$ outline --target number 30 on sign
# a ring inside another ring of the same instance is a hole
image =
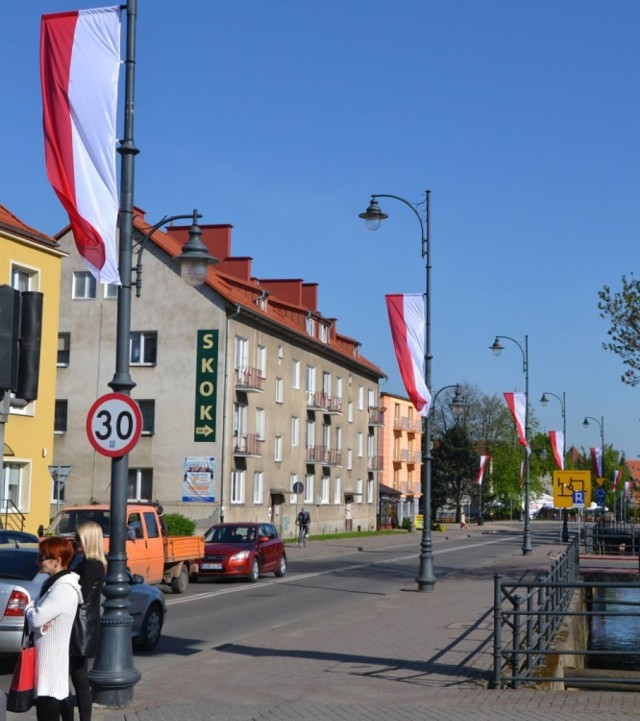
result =
[[[86,429],[89,440],[94,449],[104,456],[117,457],[127,454],[136,444],[140,437],[142,426],[142,416],[138,405],[129,396],[119,393],[111,393],[103,396],[96,400],[89,411],[86,423]]]

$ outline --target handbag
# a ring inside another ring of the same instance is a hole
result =
[[[33,634],[24,634],[23,638],[22,647],[19,653],[7,698],[7,710],[16,713],[26,712],[32,707],[35,701],[35,680],[36,650],[33,644]]]

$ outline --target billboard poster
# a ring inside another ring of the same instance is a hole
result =
[[[183,468],[183,483],[182,498],[183,502],[215,502],[215,457],[207,456],[193,456],[191,457],[184,457]]]

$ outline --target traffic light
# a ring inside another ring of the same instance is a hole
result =
[[[17,387],[18,375],[20,320],[20,292],[8,285],[0,285],[0,391],[13,390]]]

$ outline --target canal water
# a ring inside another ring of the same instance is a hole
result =
[[[591,668],[608,669],[640,669],[640,587],[631,589],[627,588],[595,588],[593,608],[594,612],[606,609],[610,612],[625,614],[617,616],[593,616],[591,622],[590,650],[602,652],[596,656],[588,656],[586,665]],[[611,651],[622,652],[613,654]]]

